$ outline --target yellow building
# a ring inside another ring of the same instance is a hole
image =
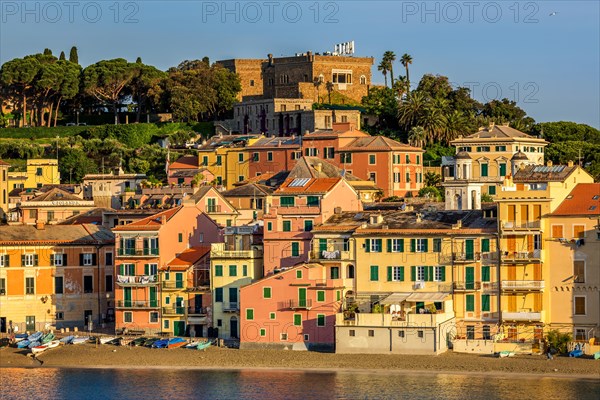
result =
[[[338,315],[336,327],[337,342],[336,353],[394,353],[437,354],[445,351],[449,340],[454,337],[490,338],[498,319],[496,228],[495,207],[489,205],[486,209],[451,212],[440,210],[441,205],[406,206],[404,210],[374,210],[362,212],[340,212],[314,230],[312,258],[330,267],[331,276],[338,274],[354,281],[351,292],[346,292],[345,313]]]
[[[10,165],[4,161],[0,160],[0,221],[6,220],[6,214],[8,213],[9,195],[8,168],[9,170]]]
[[[506,179],[497,197],[501,264],[500,272],[502,337],[509,341],[539,341],[543,336],[545,327],[551,320],[551,313],[550,309],[552,292],[550,288],[551,274],[558,260],[551,259],[548,250],[548,240],[553,236],[549,217],[570,193],[577,184],[593,182],[593,178],[582,169],[572,164],[553,166],[550,161],[547,166],[534,165],[522,166],[514,174],[513,178]]]
[[[228,190],[233,188],[235,183],[244,181],[250,177],[249,172],[249,168],[251,152],[246,148],[264,136],[258,135],[216,135],[205,142],[197,149],[198,153],[198,167],[208,169],[215,177],[217,186],[223,186]]]
[[[549,216],[550,236],[545,241],[551,265],[547,289],[550,299],[549,305],[546,309],[549,329],[557,329],[571,334],[576,341],[588,341],[594,337],[597,342],[600,336],[600,183],[579,183]]]
[[[114,240],[111,231],[93,224],[79,225],[51,225],[38,224],[37,226],[20,225],[16,226],[0,226],[0,332],[5,332],[10,320],[21,332],[41,330],[47,325],[82,329],[90,321],[95,325],[113,320],[114,314],[113,278]]]
[[[444,181],[469,180],[482,183],[482,192],[494,197],[505,176],[514,173],[514,167],[523,164],[542,165],[544,161],[544,148],[549,144],[545,140],[528,135],[508,126],[491,124],[475,133],[452,141],[451,145],[455,146],[457,155],[454,157],[445,159],[442,164],[442,168]],[[512,159],[517,155],[516,159]]]
[[[262,232],[258,225],[248,226],[225,227],[224,243],[213,243],[210,256],[211,268],[210,287],[211,285],[213,311],[212,309],[213,326],[218,329],[218,337],[225,339],[239,339],[240,313],[240,300],[239,293],[240,287],[251,283],[263,277],[263,257]]]
[[[45,185],[55,185],[60,184],[60,176],[57,159],[28,159],[27,161],[26,172],[8,172],[9,186],[9,190],[20,188],[30,189],[31,188],[39,188]]]

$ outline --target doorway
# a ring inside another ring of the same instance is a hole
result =
[[[230,320],[230,338],[233,339],[237,339],[238,337],[238,321],[236,317],[234,316],[232,316]]]
[[[26,316],[26,331],[34,331],[35,329],[35,316]]]

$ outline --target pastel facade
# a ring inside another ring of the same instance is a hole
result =
[[[96,225],[38,225],[37,227],[22,225],[0,227],[0,331],[5,332],[10,320],[21,332],[43,330],[48,324],[59,328],[66,327],[83,329],[89,321],[95,326],[112,321],[114,317],[113,273],[114,251],[113,235],[110,231]]]
[[[188,248],[216,243],[222,240],[221,232],[219,226],[195,205],[183,205],[128,224],[114,228],[116,248],[115,276],[117,275],[115,292],[116,308],[116,329],[141,330],[148,332],[166,331],[171,334],[185,332],[186,326],[180,323],[166,327],[161,324],[161,307],[174,305],[172,303],[166,304],[161,300],[161,282],[159,272]],[[186,289],[191,277],[181,271],[168,276],[162,275],[163,281],[181,281]],[[183,307],[187,297],[182,295],[180,299],[175,298],[175,306]]]
[[[95,205],[94,201],[90,200],[84,200],[79,197],[58,188],[53,188],[46,192],[18,204],[16,210],[12,211],[10,215],[10,221],[17,221],[21,223],[30,225],[38,223],[53,224],[59,223],[76,215],[82,214],[93,209]]]
[[[58,168],[58,159],[28,159],[27,161],[26,172],[8,172],[9,186],[9,190],[12,190],[16,188],[22,188],[26,189],[33,188],[39,188],[45,185],[56,185],[60,184],[60,174]]]
[[[323,350],[332,351],[335,347],[335,316],[340,310],[346,290],[343,279],[333,278],[329,275],[327,268],[319,264],[307,263],[269,276],[241,288],[240,293],[241,324],[240,349],[259,349],[263,348]]]
[[[268,203],[271,203],[271,195],[273,191],[270,187],[256,183],[249,183],[221,193],[236,210],[239,214],[236,220],[238,225],[245,225],[262,219]]]
[[[136,190],[143,181],[147,178],[145,174],[125,174],[121,168],[117,168],[113,173],[107,174],[89,174],[84,176],[83,181],[84,200],[93,200],[96,207],[102,207],[120,209],[125,206],[121,201],[121,197],[123,193]]]
[[[211,219],[221,226],[232,226],[236,224],[239,213],[233,205],[213,186],[203,186],[183,201],[195,204],[198,209],[210,216]]]
[[[297,160],[302,156],[301,147],[301,141],[300,137],[293,136],[288,138],[272,137],[263,137],[247,148],[250,154],[249,177],[259,176],[269,173],[276,173],[282,171],[291,171],[295,165]]]

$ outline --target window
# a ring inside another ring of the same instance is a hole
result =
[[[105,253],[105,265],[108,266],[112,266],[113,264],[113,254],[112,252],[109,252]]]
[[[254,318],[254,310],[252,309],[246,309],[246,319],[249,320],[253,320]]]
[[[49,222],[54,221],[54,212],[52,211],[48,211],[47,214],[47,221]]]
[[[183,235],[182,233],[178,233],[178,242],[181,243],[183,242]]]
[[[366,239],[366,241],[365,248],[366,252],[381,252],[382,250],[382,239]]]
[[[401,181],[401,173],[397,172],[394,172],[393,175],[393,182],[396,183],[400,183]]]
[[[275,320],[276,318],[276,313],[274,312],[270,312],[269,317],[270,320]]]
[[[317,301],[320,302],[324,302],[325,300],[325,291],[321,290],[317,291]]]
[[[266,299],[270,299],[272,296],[271,292],[272,288],[270,287],[264,287],[263,290],[263,298]]]
[[[374,154],[369,154],[369,165],[373,165],[376,164],[376,155]]]
[[[204,166],[208,166],[208,156],[203,156],[203,160],[201,165]]]
[[[466,338],[469,340],[474,340],[475,338],[475,326],[471,325],[467,325],[466,328]]]
[[[399,330],[398,333],[398,337],[403,338],[405,337],[405,331],[403,330]]]
[[[285,220],[282,222],[283,226],[283,232],[290,232],[291,230],[291,221],[287,220]]]
[[[440,238],[434,238],[433,241],[433,252],[441,252],[441,247],[442,239]]]
[[[55,319],[58,320],[64,320],[64,312],[56,312],[55,315]]]
[[[406,172],[406,182],[409,183],[411,182],[410,173],[411,172]]]
[[[340,153],[340,162],[343,164],[351,164],[352,162],[352,153],[344,152],[342,153]]]
[[[418,330],[417,333],[417,337],[420,338],[424,338],[424,331],[422,330]]]
[[[287,341],[287,333],[280,333],[280,340],[283,341]]]
[[[490,266],[482,266],[481,269],[481,278],[482,282],[490,282]]]
[[[282,196],[280,199],[280,206],[283,207],[293,207],[295,204],[295,198],[290,196]]]
[[[317,314],[317,326],[319,327],[323,327],[326,325],[326,321],[325,316],[324,314]]]
[[[415,242],[415,247],[413,251],[418,253],[421,252],[427,252],[428,250],[428,239],[424,238],[420,238],[418,239],[413,239]]]
[[[92,293],[93,291],[93,277],[88,275],[87,275],[83,277],[84,283],[84,293]]]
[[[375,335],[375,334],[374,330],[370,329],[372,330],[368,330],[368,336],[370,337],[374,337]]]
[[[488,164],[486,163],[482,164],[481,165],[481,177],[487,177],[488,175]]]
[[[43,172],[42,173],[42,168],[36,168],[36,176],[42,176]]]
[[[61,276],[56,276],[54,280],[55,282],[55,294],[63,294],[63,277]]]
[[[113,292],[113,275],[106,275],[105,278],[105,291],[108,292]]]
[[[401,162],[401,155],[399,154],[393,154],[393,164],[400,164]]]
[[[404,239],[388,239],[389,249],[388,251],[393,252],[403,252],[404,250]]]
[[[585,237],[585,225],[573,225],[573,238],[575,238],[580,239]]]
[[[221,265],[215,265],[215,276],[219,276],[219,277],[223,276],[223,266]]]
[[[266,335],[266,330],[265,328],[261,328],[260,331],[260,335],[261,337],[265,337]]]
[[[248,269],[247,265],[242,265],[242,276],[244,276],[244,277],[248,276]]]
[[[27,277],[25,281],[26,287],[26,294],[34,294],[35,292],[35,287],[34,278],[32,277]]]
[[[215,291],[215,302],[223,302],[223,288],[216,288]]]
[[[239,175],[238,178],[238,182],[243,182],[245,179],[246,178],[242,175]]]
[[[488,312],[490,311],[490,295],[488,294],[482,294],[481,297],[481,311]]]
[[[352,73],[351,71],[349,72],[333,72],[332,75],[332,81],[333,83],[344,84],[351,84],[352,82]]]
[[[238,162],[243,162],[244,160],[244,153],[240,153],[242,152],[238,153]]]
[[[296,277],[297,279],[301,279],[302,277],[302,272],[301,270],[297,270],[296,273]]]
[[[221,155],[217,155],[216,160],[216,166],[221,166],[222,164],[222,157]]]
[[[414,277],[415,279],[415,281],[422,282],[427,280],[427,267],[425,266],[418,266],[416,267],[412,267],[415,269],[416,273]]]
[[[469,294],[467,295],[466,296],[466,310],[467,312],[471,312],[475,311],[475,300],[474,295],[470,294]]]
[[[584,296],[575,296],[574,299],[574,309],[575,307],[574,314],[577,315],[586,315],[586,297]]]
[[[229,275],[230,277],[234,277],[237,276],[237,266],[235,265],[230,265],[229,268]]]
[[[391,266],[393,267],[388,267],[388,270],[391,274],[391,276],[388,276],[389,280],[394,281],[404,281],[404,267],[402,266]]]
[[[291,256],[294,257],[299,257],[300,255],[299,242],[292,242],[291,251]]]
[[[339,271],[340,267],[338,266],[332,266],[330,270],[330,278],[333,279],[338,279],[340,278],[340,274]]]
[[[294,314],[293,317],[293,322],[294,326],[302,326],[302,315],[300,314]]]
[[[218,327],[222,327],[222,319],[217,319],[217,325]]]
[[[551,229],[552,233],[552,238],[564,238],[563,231],[563,226],[561,225],[552,225]]]
[[[305,220],[304,223],[304,231],[308,232],[312,231],[313,227],[313,221],[311,220]]]
[[[26,267],[38,266],[38,255],[36,254],[24,254],[26,255],[22,255],[22,265]]]
[[[324,150],[324,159],[333,159],[335,156],[335,148],[333,147],[325,147]]]
[[[373,281],[378,281],[379,279],[379,271],[378,266],[374,265],[373,265],[371,266],[370,267],[370,280]]]
[[[149,322],[152,323],[158,323],[159,321],[159,313],[155,311],[149,313]]]
[[[308,156],[314,157],[318,156],[318,149],[314,148],[306,148],[305,151],[305,155]]]
[[[57,266],[63,266],[63,260],[64,254],[60,253],[56,253],[52,255],[52,260],[51,258],[52,265]]]
[[[506,176],[506,163],[500,163],[499,166],[499,176],[502,177]]]
[[[0,268],[3,267],[9,267],[9,255],[7,254],[0,254]]]
[[[360,78],[360,83],[361,85],[365,85],[367,81],[365,76],[363,75],[361,75]]]
[[[250,80],[250,86],[253,87],[254,85],[254,80]]]
[[[369,172],[369,180],[375,182],[376,182],[376,174],[375,172],[371,172],[370,174]]]
[[[156,264],[145,264],[144,267],[144,275],[156,275],[158,272],[158,265]]]
[[[351,337],[355,337],[356,333],[356,331],[352,329],[350,330],[349,331],[349,336]]]
[[[6,279],[4,278],[0,278],[0,295],[6,295]]]
[[[127,311],[123,313],[124,318],[124,322],[127,323],[132,323],[133,321],[133,315],[131,311]],[[165,326],[166,324],[168,329],[168,320],[165,320]]]
[[[481,252],[489,252],[490,250],[490,239],[484,238],[485,239],[481,239]]]
[[[319,197],[317,196],[307,196],[307,205],[310,206],[319,206]]]
[[[272,231],[272,222],[267,222],[267,231]]]
[[[437,266],[435,267],[434,268],[434,275],[433,280],[437,282],[441,282],[445,281],[445,267],[443,266]]]
[[[491,340],[491,335],[490,326],[488,325],[484,325],[483,328],[483,333],[482,335],[484,340]]]
[[[581,260],[576,260],[573,262],[574,268],[574,273],[573,271],[574,278],[574,282],[577,283],[585,283],[585,261]]]

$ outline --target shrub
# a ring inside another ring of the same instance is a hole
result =
[[[568,344],[572,339],[571,333],[562,333],[557,330],[549,330],[546,335],[546,340],[549,347],[556,349],[559,354],[566,354],[568,351]]]

